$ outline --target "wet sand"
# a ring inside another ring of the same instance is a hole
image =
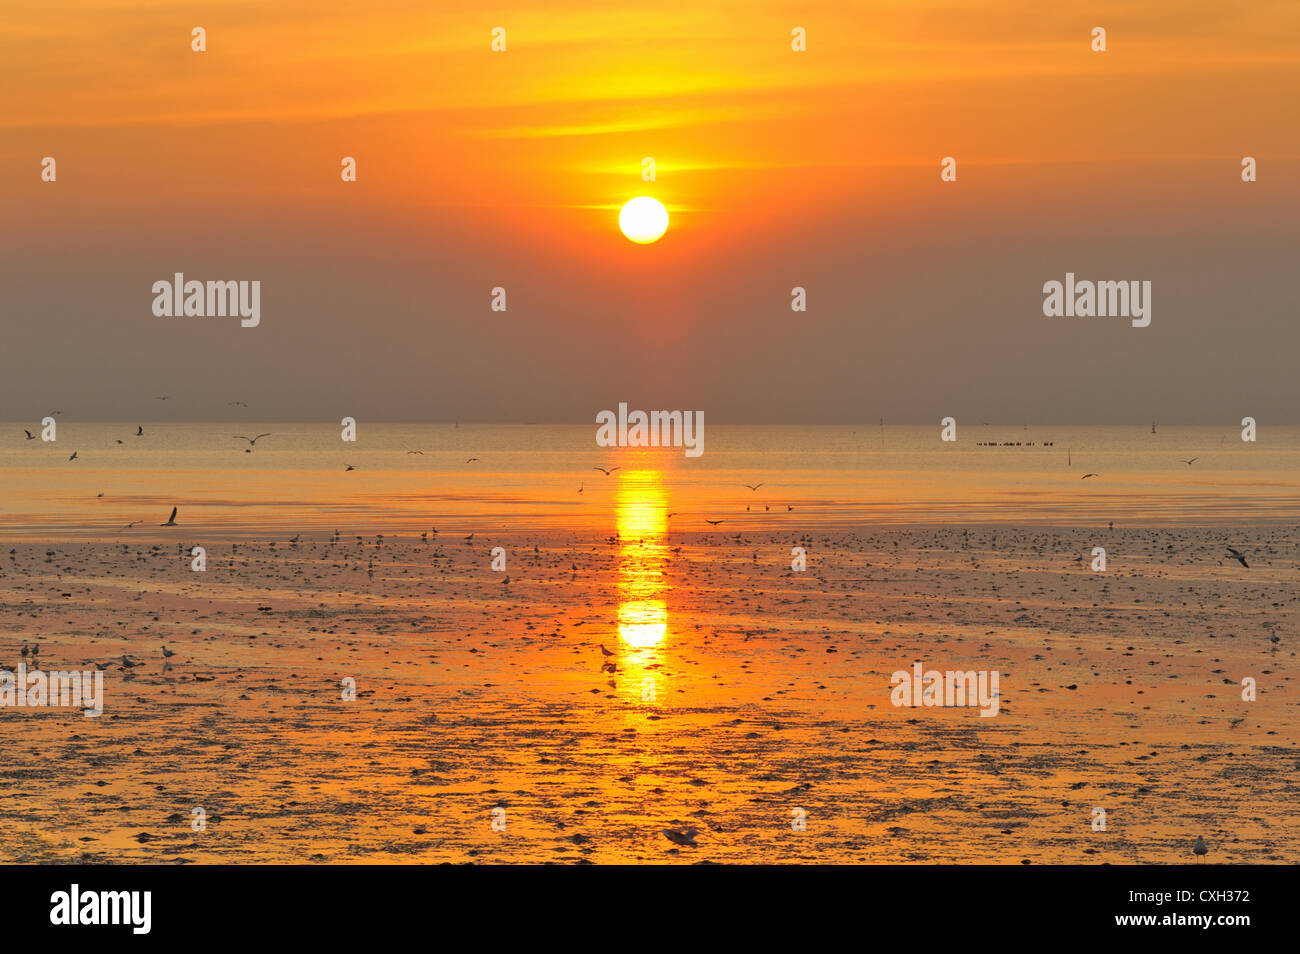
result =
[[[1194,838],[1204,834],[1212,862],[1300,862],[1300,751],[1294,688],[1300,529],[1274,526],[1203,529],[1022,529],[998,527],[671,534],[661,541],[548,532],[463,540],[461,534],[328,535],[199,542],[184,527],[90,542],[7,541],[0,553],[0,665],[17,666],[21,642],[38,642],[45,670],[106,663],[103,717],[84,719],[78,710],[0,708],[0,816],[3,862],[859,862],[1112,863],[1191,862]],[[920,661],[932,669],[998,669],[1002,710],[991,719],[972,708],[904,708],[890,704],[890,674]],[[662,603],[663,639],[631,613]],[[661,832],[697,828],[697,847],[673,844]],[[207,546],[207,571],[191,572],[189,546]],[[808,572],[791,572],[791,546],[808,548]],[[1108,572],[1090,572],[1091,547],[1107,547]],[[507,573],[490,570],[490,549],[507,547]],[[1249,555],[1249,570],[1226,557],[1225,541]],[[1240,680],[1258,680],[1258,701],[1242,701]],[[193,808],[207,812],[207,831],[191,830]],[[356,679],[357,700],[342,700],[343,678]],[[1106,809],[1106,831],[1093,831],[1093,807]],[[791,830],[794,809],[806,811],[806,831]],[[175,653],[164,673],[163,643]]]

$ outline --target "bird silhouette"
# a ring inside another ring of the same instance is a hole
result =
[[[1089,473],[1084,475],[1079,479],[1083,480],[1090,479],[1088,478],[1099,476],[1099,474],[1093,473]]]
[[[352,471],[356,469],[354,465],[348,464],[347,464],[345,468],[345,472]]]
[[[753,485],[749,485],[747,484],[743,485],[752,491],[756,491],[758,489],[762,486],[764,486],[764,483],[760,483]]]
[[[706,518],[705,522],[711,524],[709,525],[716,526],[721,524],[725,521],[721,520],[710,520]]]
[[[693,828],[688,828],[683,831],[669,830],[662,831],[662,835],[668,840],[676,845],[683,846],[698,847],[695,839],[697,834],[697,829]]]
[[[622,469],[618,466],[607,469],[599,466],[595,466],[592,468],[602,472],[607,476],[609,476],[615,471]]]
[[[1183,459],[1183,461],[1186,465],[1191,466],[1195,461],[1199,459],[1199,457],[1195,457],[1191,459]]]
[[[1228,545],[1227,549],[1230,555],[1239,562],[1240,562],[1243,567],[1250,568],[1243,554],[1232,547]]]
[[[473,458],[469,458],[466,462],[467,463],[475,462],[481,460],[477,457],[471,457]]]
[[[24,429],[24,431],[27,440],[31,440],[35,439],[34,435],[28,430]]]
[[[272,436],[270,431],[266,433],[263,433],[251,438],[241,435],[233,435],[231,439],[242,439],[248,441],[250,447],[255,446],[256,441],[267,436]]]
[[[72,455],[67,460],[71,461],[78,459],[78,454],[75,450]]]
[[[143,430],[142,426],[138,426],[137,433],[136,437],[137,436],[143,436]]]
[[[1203,836],[1198,835],[1192,851],[1197,857],[1199,863],[1200,858],[1208,853],[1208,848],[1204,840]]]
[[[178,511],[178,507],[174,506],[168,521],[160,526],[176,526],[176,518]]]
[[[603,656],[607,657],[616,655],[615,653],[609,650],[602,644],[600,644],[600,650]]]

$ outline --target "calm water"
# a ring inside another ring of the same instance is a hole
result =
[[[0,458],[0,529],[12,535],[53,532],[114,536],[128,522],[152,530],[179,504],[181,525],[236,533],[339,529],[345,532],[504,531],[540,528],[615,531],[620,484],[651,480],[674,530],[709,530],[703,518],[724,519],[723,530],[820,527],[869,523],[1169,523],[1294,522],[1300,503],[1300,427],[1262,427],[1257,443],[1244,443],[1236,427],[1080,427],[960,426],[958,443],[941,443],[938,427],[831,427],[706,425],[703,457],[688,460],[680,449],[625,449],[596,447],[594,426],[361,424],[356,444],[343,443],[337,425],[145,423],[145,436],[135,437],[136,424],[60,423],[58,443],[23,440],[23,424],[5,425]],[[231,435],[264,433],[251,454]],[[1021,442],[1019,447],[977,446],[986,442]],[[621,468],[608,478],[594,467]]]

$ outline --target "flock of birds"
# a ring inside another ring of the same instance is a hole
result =
[[[274,432],[263,432],[250,437],[245,435],[232,435],[232,439],[247,441],[249,446],[244,449],[244,453],[252,453],[258,441],[273,436]],[[1244,554],[1228,545],[1228,555],[1249,569],[1249,565]],[[617,466],[607,468],[594,464],[593,469],[608,477],[623,468]],[[174,507],[169,521],[159,526],[176,526],[175,519],[178,511]],[[704,522],[715,527],[722,525],[726,520],[704,518]],[[761,482],[756,484],[741,485],[754,492],[767,484]],[[1188,459],[1178,459],[1189,467],[1199,460],[1198,456]],[[1090,472],[1081,476],[1081,480],[1101,477],[1100,473]],[[424,455],[426,450],[406,450],[407,455]],[[466,459],[466,465],[481,462],[481,458],[476,456]],[[27,441],[37,439],[30,430],[23,429]],[[355,464],[345,464],[344,472],[352,472],[358,469]],[[145,433],[142,425],[138,425],[135,437],[144,437]],[[121,527],[122,531],[134,528],[140,521],[136,521]],[[78,451],[74,451],[68,459],[69,462],[80,459]],[[584,481],[577,490],[578,495],[585,492]],[[247,407],[243,402],[234,401],[231,405]],[[667,518],[678,516],[678,512],[667,513]],[[764,511],[771,512],[771,504],[765,504]],[[786,511],[791,512],[796,508],[787,504]],[[160,396],[157,400],[167,400],[169,396]],[[56,410],[53,415],[64,413]],[[115,443],[124,444],[119,438]],[[1151,433],[1156,433],[1154,424]]]

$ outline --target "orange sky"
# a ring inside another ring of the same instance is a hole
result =
[[[293,346],[326,362],[332,351],[302,339],[350,333],[330,305],[384,308],[393,338],[417,334],[417,305],[390,297],[419,288],[450,327],[479,314],[484,282],[512,287],[542,351],[499,356],[520,389],[561,419],[581,419],[621,378],[590,373],[556,387],[524,367],[549,354],[561,365],[574,355],[548,343],[603,333],[614,316],[616,347],[692,347],[702,356],[695,369],[638,383],[667,402],[718,398],[729,417],[748,405],[722,394],[767,395],[773,357],[736,365],[728,339],[770,304],[762,331],[784,329],[790,285],[813,282],[822,325],[791,345],[827,389],[803,409],[820,420],[884,395],[854,391],[879,342],[841,347],[869,302],[911,303],[938,258],[952,258],[954,283],[1006,267],[1008,283],[1028,287],[1022,324],[1000,326],[1020,291],[997,292],[986,322],[1024,347],[1040,283],[1090,259],[1133,261],[1113,240],[1162,245],[1148,273],[1199,255],[1198,273],[1223,256],[1203,247],[1171,247],[1205,225],[1266,282],[1276,241],[1293,236],[1300,154],[1294,104],[1300,100],[1300,5],[1290,0],[1042,3],[1037,0],[640,4],[541,2],[490,7],[470,2],[179,2],[10,4],[0,11],[0,200],[27,228],[5,240],[18,340],[42,326],[40,289],[55,281],[70,292],[53,310],[69,329],[102,305],[119,318],[124,359],[201,353],[193,337],[162,343],[130,289],[179,269],[232,271],[230,277],[328,272],[339,287],[294,290],[294,306],[253,340],[202,339],[257,387]],[[650,250],[631,247],[613,227],[619,205],[642,192],[662,199],[673,214],[668,237]],[[382,369],[401,355],[378,350],[360,378],[377,414],[402,415],[400,395],[385,394]],[[1022,276],[1015,242],[1075,242],[1076,248]],[[438,355],[501,347],[499,337],[442,329]],[[861,263],[887,257],[890,288],[863,289]],[[1260,181],[1243,194],[1236,170],[1243,154],[1261,158]],[[359,182],[344,187],[337,174],[342,155],[358,158]],[[1037,385],[1025,379],[988,399],[996,408]],[[959,183],[939,184],[938,159],[958,158]],[[56,155],[59,183],[40,183],[38,161]],[[895,354],[914,354],[919,343],[883,330]],[[1091,52],[1088,32],[1106,27],[1109,51]],[[191,27],[207,29],[207,53],[190,51]],[[791,52],[790,30],[807,28],[808,52]],[[656,158],[658,181],[640,181],[641,157]],[[489,50],[494,26],[507,29],[507,52]],[[128,400],[125,390],[101,379],[94,390]],[[1005,245],[1007,262],[990,267],[991,243]],[[722,363],[723,391],[701,385]],[[311,404],[288,403],[282,412],[312,416]],[[752,286],[772,274],[771,299]],[[512,419],[507,400],[486,415]]]

